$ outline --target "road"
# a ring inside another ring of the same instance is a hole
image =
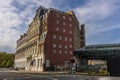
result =
[[[120,78],[110,78],[106,77],[94,76],[89,76],[75,75],[60,74],[52,73],[32,73],[22,72],[12,71],[4,68],[0,68],[0,80],[120,80]]]

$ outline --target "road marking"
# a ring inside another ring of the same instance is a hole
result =
[[[57,80],[59,79],[51,78],[46,76],[46,78],[45,76],[35,75],[30,74],[26,74],[26,75],[30,75],[36,77],[41,77],[49,79],[53,80]]]
[[[15,77],[11,77],[9,78],[4,79],[2,80],[6,80],[14,78]]]
[[[2,80],[14,79],[21,79],[19,78],[12,77],[8,78]],[[47,77],[42,77],[45,78],[52,80],[58,80],[58,79]],[[23,77],[23,79],[32,78],[30,77]],[[42,78],[40,75],[39,78]],[[37,75],[36,77],[38,77]]]
[[[29,75],[35,77],[43,77],[45,76],[35,75],[30,74],[26,74],[24,75]]]
[[[58,80],[58,79],[47,77],[46,78],[53,80]]]
[[[28,74],[24,74],[27,75],[31,75],[28,77],[22,77],[25,78],[30,78],[31,76],[38,77],[43,77],[41,76]],[[7,78],[3,79],[3,80],[14,79],[19,79],[21,78],[14,77],[11,77]]]
[[[2,80],[14,79],[22,79],[20,78],[15,77],[11,77],[9,78],[4,79]],[[21,77],[25,79],[26,78],[33,78],[30,76],[28,77]]]

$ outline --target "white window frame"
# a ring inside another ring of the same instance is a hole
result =
[[[63,51],[59,50],[59,54],[62,54],[62,52]]]
[[[67,54],[67,51],[65,49],[65,54]]]
[[[50,60],[46,59],[46,65],[44,66],[49,67],[50,67]]]
[[[71,52],[70,50],[70,54],[73,54],[72,50]]]
[[[69,17],[69,21],[72,21],[72,19],[73,18]]]
[[[72,34],[72,30],[70,30],[70,34]]]
[[[67,49],[67,45],[65,45],[65,49]]]
[[[54,49],[56,46],[56,44],[54,42],[53,45]]]
[[[63,14],[63,19],[65,19],[65,16]]]
[[[68,39],[69,38],[65,37],[65,41],[68,41]]]
[[[59,31],[59,29],[60,28],[56,27],[56,31]]]
[[[69,38],[69,41],[72,41],[72,38]]]
[[[70,22],[70,27],[72,27],[72,24]]]
[[[63,29],[63,32],[66,32],[66,29]]]
[[[67,67],[68,67],[69,64],[67,59],[65,62],[64,60],[64,66]]]
[[[54,33],[53,38],[54,39],[56,39],[56,35]]]
[[[72,45],[70,43],[69,47],[72,48]]]
[[[66,25],[64,21],[63,24],[64,25]]]
[[[62,36],[59,36],[59,40],[62,40]]]
[[[62,45],[60,43],[59,48],[62,48]]]

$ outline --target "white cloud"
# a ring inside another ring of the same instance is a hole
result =
[[[19,14],[14,13],[14,9],[15,10],[17,9],[15,7],[11,5],[12,0],[8,0],[6,1],[0,0],[0,3],[4,3],[5,4],[1,4],[0,7],[0,23],[1,21],[0,26],[0,51],[4,51],[8,49],[10,52],[11,51],[12,51],[14,47],[15,49],[15,42],[18,37],[19,34],[20,36],[20,32],[15,29],[19,29],[19,25],[21,24],[21,20],[18,15]],[[11,48],[9,49],[7,48]],[[8,47],[5,47],[6,46]]]
[[[0,6],[0,23],[1,21],[0,26],[0,51],[15,52],[16,43],[16,39],[17,41],[19,37],[21,33],[22,35],[24,31],[25,33],[25,29],[27,29],[27,27],[32,20],[33,17],[35,13],[35,10],[41,5],[47,7],[56,7],[54,6],[55,4],[53,0],[30,0],[32,1],[26,0],[0,0],[1,5]],[[22,9],[20,8],[23,7]],[[17,3],[14,3],[15,2]]]
[[[118,4],[118,0],[114,1],[116,0],[96,0],[98,1],[94,0],[88,0],[90,1],[86,2],[86,4],[82,6],[75,8],[75,10],[74,10],[80,19],[81,20],[84,22],[86,22],[98,20],[102,20],[107,18],[113,14],[119,9],[119,5],[116,5],[117,2]]]
[[[0,51],[14,52],[15,51],[16,43],[17,38],[18,40],[19,35],[23,33],[27,28],[27,27],[32,20],[33,17],[35,13],[35,10],[41,5],[48,8],[51,7],[55,7],[53,8],[59,9],[60,4],[64,3],[64,0],[29,0],[0,0],[1,5],[0,6],[0,41]],[[95,35],[99,34],[97,33],[103,32],[114,29],[118,29],[119,28],[119,24],[115,25],[110,25],[98,23],[100,21],[104,20],[108,18],[114,14],[115,14],[118,9],[120,8],[119,5],[119,0],[86,0],[89,1],[85,3],[85,5],[75,8],[74,10],[77,15],[78,18],[81,23],[85,23],[86,24],[87,36],[89,37]],[[63,10],[70,7],[69,6],[65,6],[65,7],[61,9]],[[3,3],[5,4],[2,4]]]
[[[120,4],[119,3],[120,1],[118,0],[96,0],[98,1],[94,0],[87,0],[89,1],[85,3],[85,5],[75,8],[74,10],[77,15],[78,18],[81,23],[85,23],[86,24],[87,40],[91,40],[87,38],[89,38],[93,36],[97,36],[98,35],[102,33],[100,32],[105,32],[115,29],[120,29],[120,24],[118,23],[113,24],[112,22],[114,22],[115,18],[111,23],[107,22],[109,19],[109,18],[113,16],[114,18],[115,14],[118,14],[120,6],[119,6]],[[103,34],[102,36],[104,36]]]

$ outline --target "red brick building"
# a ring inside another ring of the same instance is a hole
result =
[[[70,11],[64,12],[51,8],[47,9],[42,7],[39,7],[33,20],[29,26],[29,28],[27,32],[17,41],[17,46],[15,62],[15,67],[19,67],[20,65],[17,63],[25,63],[23,64],[25,65],[21,66],[27,70],[31,70],[40,71],[49,70],[53,68],[53,66],[61,66],[65,67],[69,66],[71,58],[73,57],[73,51],[82,47],[85,45],[85,33],[84,24],[82,25],[80,25],[73,11]],[[21,54],[25,56],[16,56],[19,55],[20,55]],[[27,35],[27,39],[26,37]]]

